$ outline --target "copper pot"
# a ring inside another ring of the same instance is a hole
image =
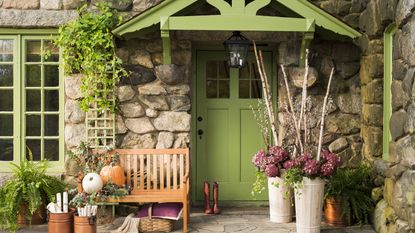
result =
[[[96,233],[97,231],[96,217],[94,216],[92,217],[76,216],[74,218],[74,233]]]
[[[73,217],[74,213],[74,209],[71,209],[69,213],[49,213],[48,216],[48,232],[51,233],[72,233],[74,232],[73,227],[74,229],[74,221]]]
[[[38,207],[38,208],[32,216],[31,220],[30,220],[26,218],[26,214],[28,211],[27,205],[22,205],[17,216],[17,222],[19,226],[27,226],[31,224],[32,225],[40,225],[45,223],[46,221],[46,209],[44,205],[42,203],[42,205]]]
[[[342,209],[340,198],[326,198],[324,208],[325,220],[327,224],[332,226],[341,227],[349,226],[351,223],[350,217],[345,214],[343,214],[343,207]]]

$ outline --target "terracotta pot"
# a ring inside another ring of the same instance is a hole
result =
[[[26,214],[28,211],[26,204],[21,207],[17,217],[17,222],[19,226],[27,226],[31,224],[32,225],[40,225],[45,223],[46,221],[46,209],[44,205],[42,204],[32,216],[31,221],[27,219],[26,218]]]
[[[97,231],[96,217],[91,217],[75,216],[74,219],[74,233],[96,233]]]
[[[342,210],[340,199],[336,198],[329,198],[325,200],[324,210],[325,220],[327,224],[333,226],[342,227],[349,226],[351,222],[350,217],[351,216],[347,217],[346,215],[342,215],[343,208]]]
[[[73,217],[74,215],[74,211],[72,208],[69,213],[49,213],[48,216],[48,233],[73,233],[74,223]]]

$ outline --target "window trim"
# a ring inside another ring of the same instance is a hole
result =
[[[47,40],[56,37],[57,29],[13,29],[7,28],[1,30],[0,39],[14,39],[14,54],[13,58],[14,66],[13,98],[14,96],[13,117],[14,122],[13,131],[13,142],[14,144],[13,161],[0,161],[0,170],[3,172],[11,172],[10,162],[18,163],[25,157],[26,149],[25,151],[24,135],[26,123],[24,122],[25,106],[25,100],[23,80],[24,78],[24,49],[21,47],[25,45],[24,40],[33,39],[42,39]],[[62,53],[60,51],[59,58],[59,87],[56,89],[59,90],[59,133],[58,137],[59,143],[59,161],[50,161],[49,164],[48,172],[60,172],[64,171],[65,144],[64,137],[64,101],[65,97],[64,90],[64,78],[62,57]]]
[[[391,90],[393,75],[393,41],[396,30],[397,32],[397,27],[395,23],[391,23],[385,30],[384,35],[384,78],[383,97],[384,95],[383,102],[383,153],[382,157],[385,161],[389,159],[389,143],[391,142],[390,119],[392,115],[392,95]]]

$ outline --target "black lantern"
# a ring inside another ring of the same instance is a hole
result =
[[[238,31],[234,31],[232,36],[224,42],[224,46],[228,57],[228,63],[229,67],[234,68],[240,68],[244,66],[245,65],[248,52],[250,44],[250,41],[246,38]]]

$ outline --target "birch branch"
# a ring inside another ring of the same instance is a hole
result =
[[[298,127],[300,131],[301,129],[301,124],[303,120],[304,120],[304,124],[305,122],[304,111],[306,102],[307,94],[307,86],[309,69],[308,60],[308,49],[306,50],[305,65],[305,72],[303,80],[302,93],[301,107],[300,111],[300,115],[298,123]],[[306,133],[304,135],[304,146],[306,143]],[[301,153],[304,153],[303,149],[302,148]],[[304,130],[306,131],[306,129]],[[303,118],[304,116],[304,119]]]
[[[275,145],[279,144],[278,143],[278,138],[275,123],[275,118],[271,117],[273,116],[273,112],[271,100],[272,99],[268,96],[269,92],[267,90],[266,75],[264,70],[262,70],[261,62],[258,53],[255,41],[253,41],[254,49],[257,65],[261,80],[262,84],[263,95],[267,109],[269,120],[271,125],[272,133]]]
[[[330,75],[327,89],[323,104],[322,111],[320,129],[320,131],[318,145],[317,157],[317,161],[320,161],[321,152],[322,146],[322,142],[325,119],[326,111],[326,107],[328,100],[330,89],[331,83],[334,73],[334,68],[332,68]]]
[[[281,65],[282,70],[284,78],[287,94],[288,102],[291,110],[291,114],[294,122],[294,126],[296,133],[298,143],[299,141],[300,147],[300,151],[303,151],[303,147],[301,139],[301,133],[299,128],[298,127],[298,122],[293,105],[289,87],[288,82],[288,80],[286,72],[284,65]]]

